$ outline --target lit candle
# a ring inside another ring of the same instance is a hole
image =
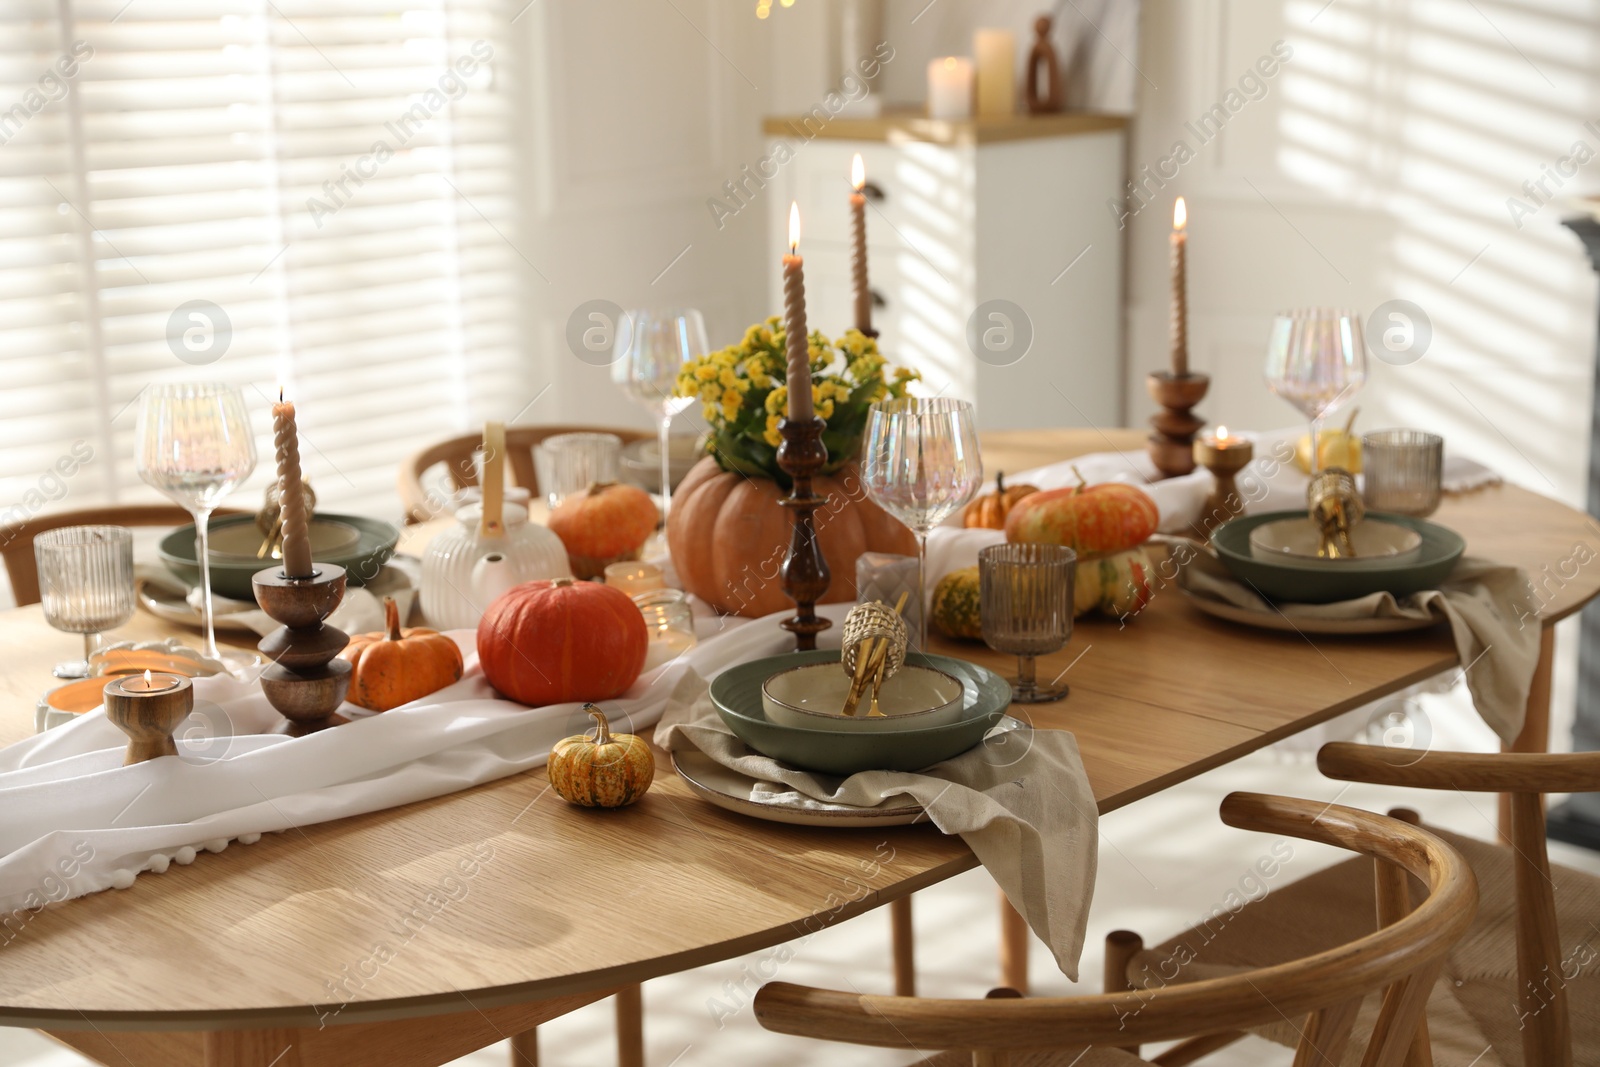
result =
[[[1187,214],[1185,200],[1180,195],[1175,202],[1172,232],[1170,236],[1171,256],[1171,317],[1169,326],[1172,373],[1174,377],[1186,377],[1188,373],[1186,280],[1186,230]]]
[[[963,57],[942,57],[931,61],[928,68],[928,114],[931,119],[948,120],[966,119],[971,116],[972,103],[973,69],[971,61]]]
[[[696,644],[693,616],[686,594],[680,590],[662,589],[640,594],[634,598],[642,613],[647,626],[649,640],[644,670],[652,669],[677,658]]]
[[[1219,425],[1212,438],[1213,445],[1221,450],[1249,443],[1240,438],[1230,435],[1225,425]]]
[[[789,221],[789,235],[790,253],[782,258],[786,320],[787,388],[787,417],[797,422],[808,421],[814,417],[811,386],[802,257],[798,253],[800,227],[797,203],[792,203]]]
[[[291,578],[309,578],[314,572],[308,536],[307,521],[299,457],[295,408],[292,402],[285,402],[280,388],[280,401],[273,406],[274,437],[278,476],[278,490],[282,529],[283,574]]]
[[[610,564],[604,570],[605,584],[620,590],[631,597],[643,593],[666,588],[662,568],[653,563],[638,561],[623,561]]]
[[[855,153],[852,162],[851,180],[854,190],[849,198],[852,216],[852,274],[856,329],[872,337],[872,307],[868,276],[864,187],[865,183],[864,165],[860,153]]]
[[[974,36],[974,52],[976,59],[976,114],[981,117],[994,116],[1009,116],[1014,114],[1016,105],[1016,78],[1015,74],[1016,36],[1011,31],[999,29],[978,29]]]
[[[164,692],[177,688],[179,681],[177,677],[166,675],[155,676],[152,671],[147,669],[141,678],[137,677],[123,680],[122,688],[124,692],[148,694]]]

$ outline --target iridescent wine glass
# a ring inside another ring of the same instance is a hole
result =
[[[1330,410],[1351,398],[1364,385],[1367,375],[1366,353],[1359,316],[1355,311],[1326,308],[1307,308],[1280,313],[1273,322],[1264,373],[1267,386],[1275,394],[1289,402],[1309,420],[1312,440],[1312,470],[1321,469],[1320,422]]]

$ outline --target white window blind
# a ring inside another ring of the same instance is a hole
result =
[[[511,12],[491,0],[0,0],[0,447],[0,515],[7,519],[43,509],[149,496],[132,466],[136,397],[150,381],[211,377],[240,384],[257,419],[261,457],[256,476],[227,503],[255,507],[271,469],[269,404],[282,380],[298,406],[305,468],[326,507],[398,516],[393,477],[398,461],[431,439],[459,432],[525,389],[516,324],[518,266],[508,45]]]

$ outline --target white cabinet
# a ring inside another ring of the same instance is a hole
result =
[[[1124,133],[1122,119],[1093,115],[1063,115],[939,124],[919,118],[835,119],[810,140],[796,133],[798,121],[767,119],[770,159],[783,141],[793,154],[764,188],[774,251],[785,246],[790,201],[800,203],[809,325],[835,338],[854,323],[850,276],[849,161],[859,151],[878,196],[868,198],[867,223],[871,287],[883,300],[873,313],[881,348],[891,361],[920,369],[931,390],[977,402],[982,429],[1121,425],[1122,232],[1106,203],[1123,195]],[[774,253],[770,306],[782,308],[781,271]],[[968,322],[984,308],[976,349],[969,343]],[[1019,344],[1030,331],[1031,344],[1019,359]],[[1021,309],[1021,318],[999,303]]]

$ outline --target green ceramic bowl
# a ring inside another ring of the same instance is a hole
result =
[[[1385,513],[1374,513],[1370,516],[1417,530],[1423,540],[1417,556],[1403,559],[1382,558],[1335,560],[1295,557],[1264,559],[1251,555],[1250,532],[1265,523],[1302,516],[1303,512],[1283,511],[1237,518],[1221,525],[1213,533],[1210,541],[1223,565],[1236,577],[1270,600],[1313,604],[1328,603],[1361,598],[1375,592],[1388,592],[1398,597],[1436,587],[1446,579],[1465,550],[1465,542],[1457,533],[1429,521]]]
[[[354,515],[320,513],[317,518],[353,527],[360,532],[354,543],[331,553],[316,555],[317,560],[345,567],[348,585],[359,586],[376,576],[380,567],[392,556],[400,534],[396,527],[387,522]],[[215,595],[248,602],[255,600],[251,577],[272,564],[265,561],[220,557],[214,550],[211,554],[211,588]],[[200,582],[195,526],[189,525],[174,530],[160,541],[159,554],[163,562],[174,574],[192,588]],[[214,543],[219,533],[244,524],[254,528],[255,518],[251,513],[212,519],[210,532]]]
[[[918,771],[955,756],[975,746],[1003,716],[1011,701],[1010,683],[983,667],[948,656],[908,654],[906,662],[942,671],[959,679],[963,686],[963,712],[959,721],[946,726],[886,733],[842,733],[785,726],[768,721],[762,708],[762,683],[772,675],[798,666],[839,661],[839,650],[818,650],[767,658],[740,665],[722,672],[711,682],[710,695],[725,725],[754,750],[793,767],[841,776],[874,769]]]

